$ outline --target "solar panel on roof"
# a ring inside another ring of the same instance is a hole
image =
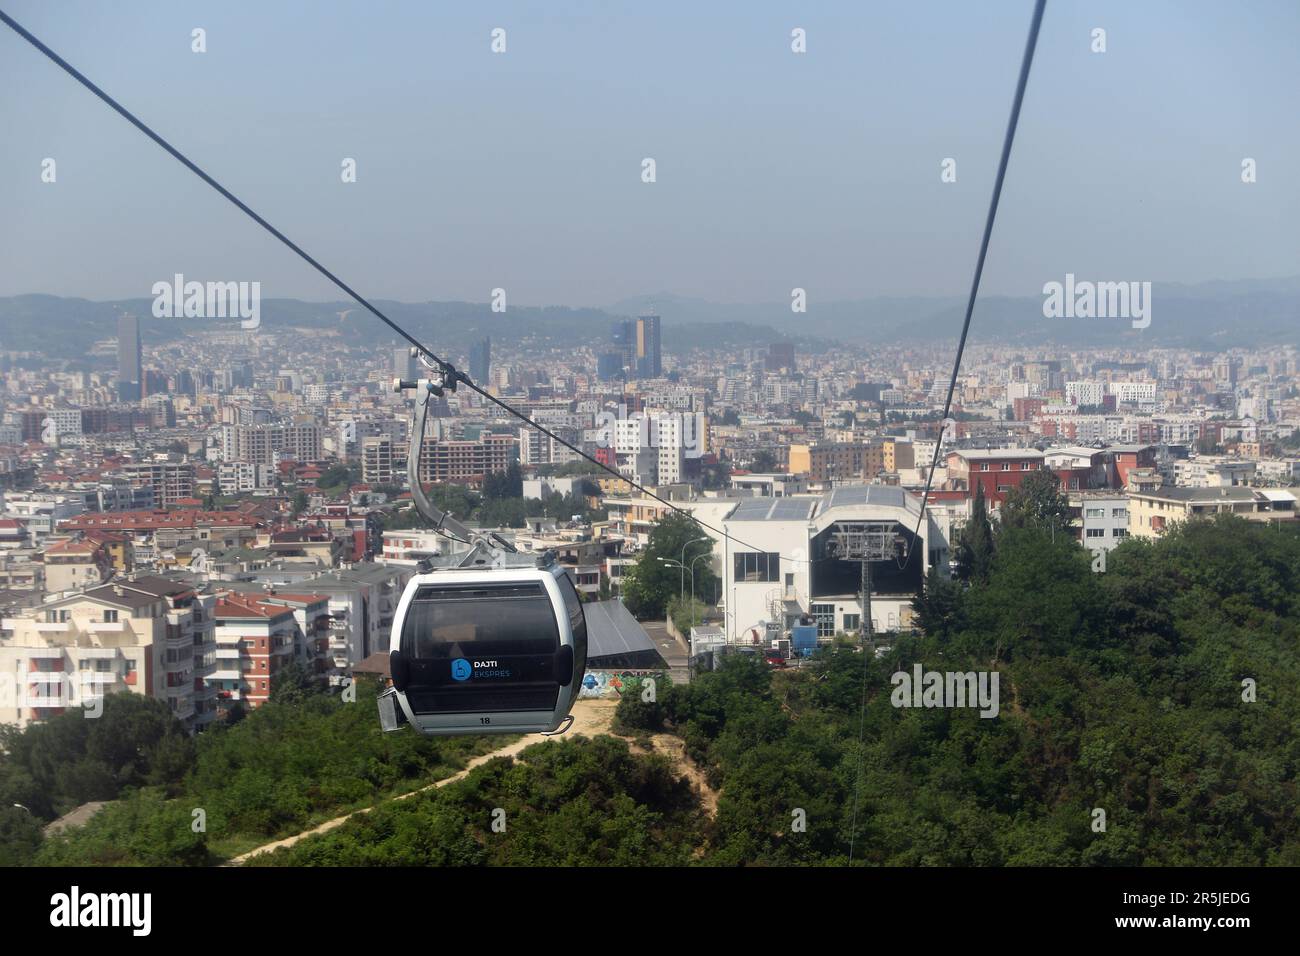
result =
[[[807,520],[815,502],[808,499],[785,498],[777,500],[771,515],[774,520]]]

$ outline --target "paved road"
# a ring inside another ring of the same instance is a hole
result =
[[[689,651],[685,642],[676,640],[667,633],[665,622],[646,621],[641,624],[669,666],[671,679],[676,684],[688,683],[689,678],[688,661]]]

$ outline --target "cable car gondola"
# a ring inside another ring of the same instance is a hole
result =
[[[426,736],[507,732],[554,732],[566,723],[584,677],[587,653],[587,633],[584,613],[575,585],[550,553],[539,558],[509,554],[514,550],[505,540],[474,533],[427,501],[416,472],[429,398],[442,393],[441,384],[425,379],[417,383],[396,381],[395,388],[419,387],[412,427],[408,471],[414,504],[438,532],[474,546],[459,566],[417,574],[409,581],[398,606],[390,632],[389,657],[392,685],[378,700],[383,729],[396,730],[405,722]]]
[[[552,563],[543,567],[435,571],[415,576],[408,584],[395,616],[390,647],[391,674],[398,704],[409,724],[426,735],[498,732],[553,732],[565,721],[580,688],[586,660],[586,625],[577,591],[562,567]]]

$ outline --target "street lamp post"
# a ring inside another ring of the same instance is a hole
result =
[[[679,565],[682,569],[680,576],[681,580],[679,588],[679,601],[684,597],[685,553],[686,548],[693,543],[710,540],[708,536],[702,536],[688,541],[683,545],[681,551],[681,556],[679,560]]]
[[[702,558],[711,556],[711,552],[707,552],[694,558],[690,564],[690,568],[692,585],[692,628],[696,625],[695,608],[695,589],[694,566],[696,562]]]

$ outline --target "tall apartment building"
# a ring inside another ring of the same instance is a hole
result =
[[[165,701],[174,716],[191,727],[209,723],[215,716],[214,694],[204,682],[209,668],[215,663],[211,596],[197,594],[190,586],[159,577],[148,576],[112,582],[48,603],[3,621],[4,640],[0,642],[0,679],[16,682],[10,694],[0,693],[0,722],[22,726],[60,714],[73,707],[95,708],[105,694],[121,692],[139,693]]]
[[[411,381],[419,378],[419,365],[417,357],[412,355],[410,347],[394,348],[393,355],[393,374],[395,378]]]
[[[698,459],[705,436],[698,433],[695,415],[652,412],[614,421],[612,432],[614,459],[619,471],[641,484],[659,485],[680,483],[698,476],[688,465]]]
[[[790,342],[778,342],[770,344],[765,361],[765,370],[770,371],[781,371],[792,372],[796,371],[794,344]]]
[[[855,443],[793,444],[789,446],[788,468],[789,474],[804,475],[812,482],[824,482],[852,478],[874,478],[880,471],[885,470],[885,453],[883,444],[859,442]]]
[[[915,444],[911,440],[894,437],[887,437],[881,442],[883,466],[883,471],[892,472],[917,467],[918,463]],[[928,464],[930,459],[925,459],[923,463]]]
[[[82,410],[78,408],[70,408],[66,409],[52,409],[47,411],[47,417],[53,424],[58,441],[62,443],[67,443],[69,439],[75,439],[83,434],[83,419]]]
[[[139,320],[134,316],[124,315],[119,317],[117,324],[117,347],[118,367],[117,386],[118,396],[121,401],[131,402],[140,400],[143,396],[143,385],[141,347],[139,328]]]
[[[471,346],[469,353],[469,369],[472,380],[479,384],[489,382],[491,365],[491,340],[489,336]]]
[[[516,440],[514,435],[488,434],[477,440],[446,441],[440,440],[426,440],[421,448],[418,474],[421,482],[481,483],[488,474],[505,472],[516,458]]]
[[[227,461],[241,461],[257,464],[275,464],[278,456],[302,462],[317,462],[324,459],[322,426],[315,424],[281,424],[247,425],[240,424],[222,426],[222,460]]]
[[[639,378],[659,378],[662,374],[661,337],[661,317],[652,313],[645,313],[636,319],[636,370]]]
[[[194,497],[195,469],[192,463],[158,462],[140,462],[124,465],[121,470],[123,474],[128,480],[150,487],[153,492],[154,501],[163,508],[173,506],[179,499]]]
[[[1105,386],[1102,382],[1092,381],[1071,381],[1066,383],[1065,387],[1067,403],[1077,406],[1101,406],[1106,392]]]
[[[274,487],[275,471],[272,465],[237,461],[219,463],[217,474],[217,479],[222,495],[245,493]]]
[[[616,377],[625,371],[636,372],[637,344],[636,323],[630,319],[618,319],[611,325],[611,343],[613,347],[612,353],[618,355],[618,372],[609,377]]]
[[[395,476],[394,469],[395,452],[393,439],[387,435],[371,436],[362,439],[362,480],[373,485],[378,484],[385,485],[394,483]]]
[[[562,464],[578,460],[582,457],[561,443],[533,428],[526,426],[519,430],[519,453],[521,465]],[[582,448],[582,430],[571,426],[546,423],[548,430],[575,447]]]
[[[282,672],[290,663],[307,660],[307,640],[291,606],[262,599],[260,595],[231,593],[217,599],[214,610],[217,666],[209,679],[215,690],[221,709],[227,709],[237,702],[249,710],[265,703]],[[310,617],[313,622],[322,615],[328,618],[327,597],[313,595],[314,601],[306,602],[317,612]]]

